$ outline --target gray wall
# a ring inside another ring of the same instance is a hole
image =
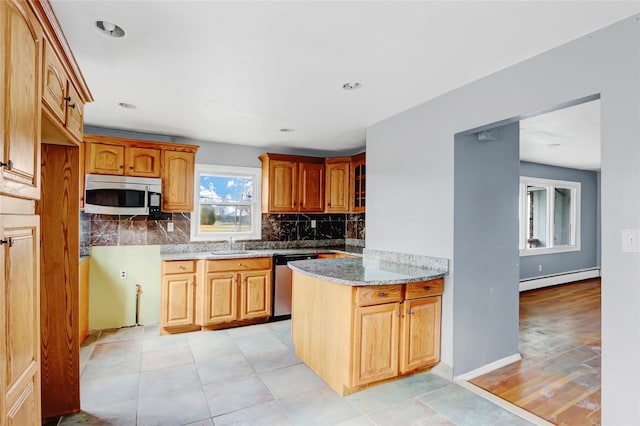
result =
[[[596,267],[600,266],[599,251],[599,203],[598,172],[580,170],[550,166],[526,162],[520,162],[520,176],[579,182],[581,183],[581,216],[580,220],[581,250],[572,252],[524,256],[520,257],[520,279],[525,279],[563,273]],[[542,265],[542,271],[538,271],[540,265]]]
[[[455,135],[454,226],[454,251],[453,262],[455,266],[454,309],[454,322],[457,328],[454,337],[454,365],[462,371],[470,371],[492,362],[518,353],[519,313],[518,265],[519,255],[518,245],[519,231],[518,209],[519,185],[519,122],[497,128],[497,141],[478,141],[476,135]],[[500,336],[492,345],[485,345],[489,329],[491,335]]]
[[[196,162],[201,163],[230,166],[253,167],[260,167],[261,163],[258,157],[266,152],[323,157],[349,156],[363,151],[364,147],[359,149],[336,152],[332,151],[325,151],[271,147],[258,147],[214,142],[200,141],[187,138],[129,131],[116,129],[111,129],[87,125],[83,128],[85,134],[137,139],[182,144],[196,145],[200,146],[196,154]]]
[[[640,362],[640,267],[640,253],[622,252],[621,235],[623,229],[640,229],[640,96],[640,15],[636,15],[577,39],[498,72],[463,86],[371,126],[367,130],[367,248],[418,254],[452,259],[454,251],[454,134],[509,119],[517,120],[592,95],[601,94],[602,210],[601,214],[602,260],[602,424],[640,424]],[[454,334],[466,332],[463,324],[454,321],[457,264],[453,262],[445,282],[443,302],[441,363],[434,371],[459,375],[469,371],[454,364],[454,354],[461,350],[453,340]],[[510,336],[502,336],[488,328],[484,332],[485,339],[473,350],[484,354]],[[398,208],[403,210],[402,223],[397,220]]]

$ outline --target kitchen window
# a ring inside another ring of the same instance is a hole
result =
[[[196,164],[195,168],[194,197],[194,214],[191,221],[191,240],[200,241],[227,241],[231,238],[239,240],[261,239],[261,205],[260,201],[261,175],[261,168],[252,168]]]
[[[581,187],[579,182],[562,181],[527,177],[520,177],[520,206],[519,210],[520,224],[520,255],[524,256],[580,250],[580,193]]]

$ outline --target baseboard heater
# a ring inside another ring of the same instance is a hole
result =
[[[578,281],[588,279],[600,277],[600,268],[593,268],[568,272],[557,274],[520,280],[519,285],[519,292],[530,290]]]

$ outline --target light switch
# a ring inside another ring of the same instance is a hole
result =
[[[640,252],[640,229],[622,229],[622,252]]]
[[[167,232],[173,232],[174,230],[174,223],[172,222],[168,222],[167,225]]]
[[[311,220],[311,228],[314,229],[316,228],[316,220]]]

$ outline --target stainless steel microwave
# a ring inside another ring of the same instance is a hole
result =
[[[85,213],[91,213],[117,215],[143,215],[158,216],[161,212],[161,178],[150,178],[119,176],[88,174],[85,181]]]

